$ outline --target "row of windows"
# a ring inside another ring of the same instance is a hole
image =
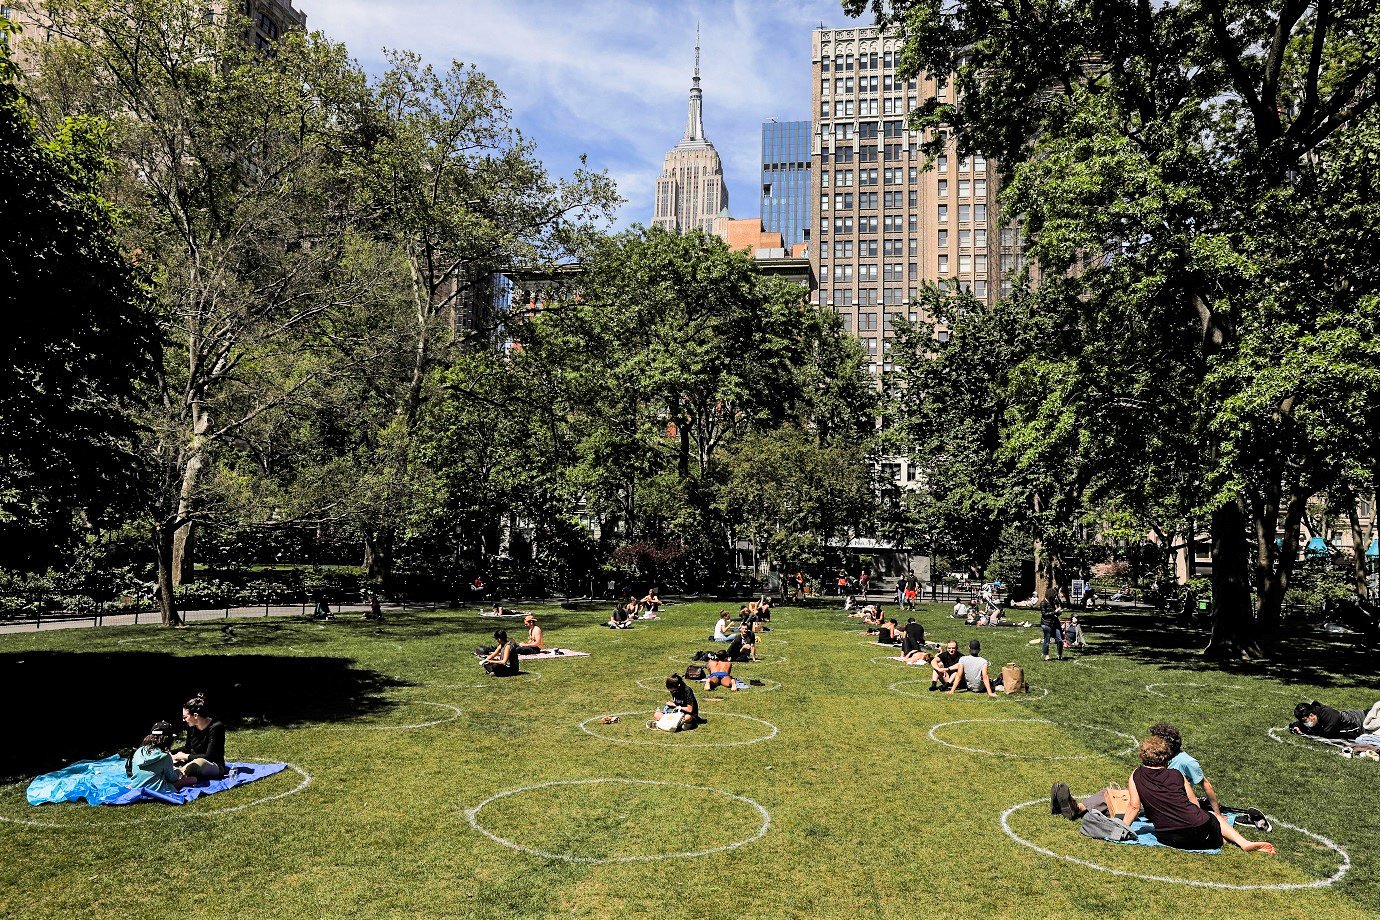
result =
[[[960,224],[985,224],[988,219],[988,206],[984,204],[965,204],[957,205],[957,219]],[[832,225],[835,234],[852,234],[855,226],[855,218],[851,216],[833,217]],[[879,226],[877,216],[863,215],[856,218],[856,225],[859,233],[876,233]],[[853,193],[841,193],[834,195],[834,210],[852,210],[855,197]],[[860,210],[876,209],[876,192],[870,193],[860,193],[856,196]],[[936,223],[949,223],[950,205],[940,203],[936,208]],[[829,234],[830,220],[822,216],[820,226],[821,235]],[[830,196],[822,194],[820,205],[822,212],[830,209]],[[888,216],[888,229],[898,229],[899,225],[892,218],[899,218],[900,215]],[[907,228],[914,231],[913,216],[907,216]],[[1012,245],[1003,239],[1003,245]],[[983,230],[985,240],[985,228],[976,228]]]
[[[865,288],[855,291],[851,288],[835,288],[822,289],[827,304],[837,307],[870,306],[896,306],[914,302],[919,296],[919,288],[884,287],[882,291],[880,304],[877,290]],[[972,294],[979,299],[986,299],[991,288],[988,279],[958,279],[958,286],[962,291]],[[876,330],[877,313],[859,313],[860,331]],[[1005,280],[1000,285],[1001,297],[1008,297],[1011,291],[1011,281]],[[886,330],[894,329],[890,319],[900,314],[886,313]],[[844,313],[846,326],[852,331],[848,316]],[[915,314],[911,313],[909,318],[915,322]]]
[[[884,51],[879,56],[878,52],[863,52],[858,54],[856,60],[857,70],[861,71],[882,69],[893,70],[900,63],[900,52]],[[826,72],[832,70],[836,72],[854,72],[855,56],[850,53],[837,53],[830,57],[826,52],[821,59],[821,70]],[[913,88],[917,81],[913,78],[908,82]]]
[[[906,81],[889,73],[880,78],[876,76],[855,78],[851,77],[823,77],[820,82],[821,95],[844,95],[858,93],[876,93],[880,91],[887,92],[896,92],[919,89],[915,80]],[[942,83],[936,87],[936,97],[943,97],[946,86]]]

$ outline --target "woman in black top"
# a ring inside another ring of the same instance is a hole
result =
[[[1045,661],[1049,661],[1049,646],[1052,638],[1054,641],[1059,659],[1062,660],[1065,646],[1063,632],[1058,612],[1051,605],[1045,604],[1042,608],[1040,621],[1042,632],[1042,654]]]
[[[482,661],[482,666],[492,676],[499,677],[516,676],[519,672],[519,654],[517,644],[509,638],[505,630],[499,629],[493,634],[497,645]]]
[[[181,715],[186,726],[186,745],[173,753],[173,760],[185,777],[195,780],[220,778],[226,774],[225,751],[225,729],[223,724],[208,714],[204,696],[198,695],[185,702]]]
[[[1193,850],[1219,849],[1224,839],[1248,852],[1276,853],[1275,847],[1267,841],[1248,841],[1223,818],[1201,808],[1187,777],[1176,769],[1167,766],[1173,755],[1167,739],[1153,735],[1140,743],[1139,750],[1142,765],[1135,770],[1128,783],[1129,805],[1122,822],[1129,828],[1143,809],[1146,818],[1154,827],[1155,834],[1160,843],[1175,848]]]
[[[664,715],[676,714],[680,717],[671,731],[677,731],[693,727],[699,721],[697,700],[690,685],[677,672],[666,679],[666,687],[671,694],[671,700],[656,713],[657,719],[647,723],[649,728],[656,728],[658,720]]]

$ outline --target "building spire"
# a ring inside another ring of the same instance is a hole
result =
[[[697,21],[694,61],[694,68],[689,100],[689,106],[685,141],[704,141],[704,136],[702,113],[702,91],[700,85],[700,27]]]

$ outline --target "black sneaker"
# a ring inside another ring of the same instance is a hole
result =
[[[1260,810],[1253,808],[1248,808],[1243,811],[1244,816],[1262,833],[1268,833],[1272,831],[1272,824],[1267,817]]]
[[[1070,820],[1075,820],[1078,811],[1073,800],[1068,786],[1063,783],[1055,783],[1051,790],[1051,813],[1061,815]]]

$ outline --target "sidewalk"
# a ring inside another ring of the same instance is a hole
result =
[[[0,635],[60,629],[89,628],[101,626],[154,625],[160,624],[160,614],[155,610],[133,613],[114,613],[68,618],[17,621],[12,623],[0,623]],[[311,604],[275,605],[182,611],[183,620],[190,623],[237,618],[261,618],[273,616],[306,617],[313,608]],[[361,614],[370,609],[368,604],[332,605],[332,612],[338,614]],[[432,604],[384,604],[384,611],[404,611],[415,609],[434,609]]]

